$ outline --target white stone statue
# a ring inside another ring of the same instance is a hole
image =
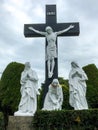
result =
[[[69,91],[70,95],[69,100],[70,105],[75,109],[73,110],[77,110],[88,109],[88,105],[86,99],[86,88],[87,88],[86,84],[86,80],[88,80],[87,76],[83,70],[84,69],[80,68],[76,62],[71,62],[71,66],[72,68],[69,74]]]
[[[24,71],[22,72],[21,77],[20,83],[21,85],[21,91],[20,89],[21,95],[21,99],[18,107],[18,111],[13,114],[16,116],[33,116],[37,109],[37,94],[39,94],[38,87],[38,77],[36,73],[36,72],[31,69],[31,66],[29,62],[26,62],[25,65]]]
[[[46,53],[46,57],[48,68],[48,78],[51,78],[53,76],[53,72],[55,64],[54,58],[57,58],[57,52],[56,41],[57,35],[59,35],[65,32],[66,32],[71,29],[74,28],[74,25],[70,25],[69,27],[63,30],[57,32],[53,32],[53,29],[49,26],[48,25],[45,29],[45,32],[39,31],[35,29],[32,27],[27,27],[31,30],[32,30],[37,33],[45,36],[47,40],[48,45],[47,46]]]
[[[62,87],[60,85],[58,79],[54,79],[53,81],[49,86],[49,88],[45,98],[44,105],[42,109],[43,110],[50,110],[48,111],[55,110],[61,110],[62,109],[63,97]]]

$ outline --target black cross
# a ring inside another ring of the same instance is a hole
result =
[[[57,23],[56,10],[56,5],[46,5],[46,24],[25,24],[24,27],[24,33],[25,37],[43,37],[43,35],[38,34],[33,31],[27,28],[31,26],[37,30],[45,32],[46,25],[47,26],[53,27],[52,28],[54,32],[60,31],[68,27],[70,26],[68,25],[74,25],[74,28],[64,33],[63,33],[60,35],[58,36],[78,36],[79,34],[79,23]],[[58,58],[55,58],[55,63],[54,72],[52,78],[48,78],[48,72],[47,65],[47,61],[45,61],[45,77],[44,92],[44,98],[46,94],[47,93],[49,84],[51,83],[54,78],[58,78]],[[46,45],[44,46],[47,46],[47,42],[46,40]],[[57,47],[58,46],[57,44],[57,40],[56,43]],[[66,14],[62,14],[63,16]]]

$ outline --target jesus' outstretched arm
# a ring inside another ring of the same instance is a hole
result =
[[[57,35],[59,35],[66,32],[71,29],[74,28],[74,25],[70,25],[69,27],[63,30],[56,32]]]
[[[36,33],[43,35],[46,35],[46,32],[44,32],[37,30],[30,26],[30,27],[27,28],[35,32]]]

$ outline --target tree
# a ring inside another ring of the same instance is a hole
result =
[[[20,99],[20,82],[21,72],[23,71],[24,67],[24,65],[20,63],[14,62],[13,62],[9,64],[4,71],[1,78],[0,87],[0,97],[1,107],[4,113],[12,115],[17,109]]]
[[[98,71],[97,67],[93,64],[90,64],[84,67],[83,68],[86,73],[88,77],[88,79],[87,83],[93,85],[94,87],[98,87]]]
[[[98,71],[97,67],[93,64],[90,64],[84,67],[83,68],[86,73],[88,77],[87,86],[87,99],[89,106],[89,108],[98,108]]]

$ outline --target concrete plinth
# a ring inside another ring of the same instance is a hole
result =
[[[31,116],[32,117],[28,116],[29,117],[25,116],[26,117],[22,116],[9,116],[8,126],[7,130],[34,130],[33,126],[32,125],[33,117]]]

